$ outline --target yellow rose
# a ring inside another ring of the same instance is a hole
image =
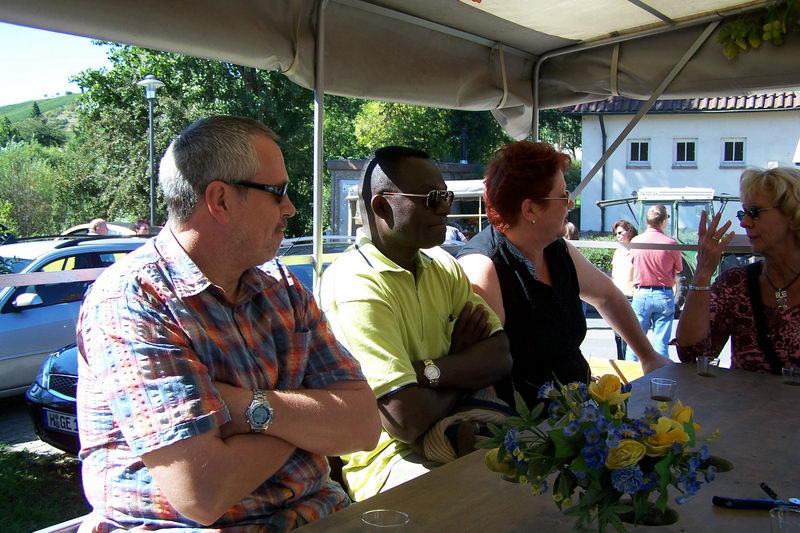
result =
[[[485,464],[489,470],[509,476],[514,476],[516,472],[515,465],[506,458],[503,462],[500,462],[498,458],[498,448],[487,450],[485,457]]]
[[[656,434],[648,437],[645,442],[646,450],[646,455],[653,457],[665,455],[671,446],[676,442],[683,444],[689,441],[689,435],[683,430],[683,425],[679,422],[670,418],[664,417],[660,417],[656,424],[651,425],[651,428],[656,431]]]
[[[645,454],[646,448],[642,443],[631,439],[622,439],[617,447],[609,449],[605,465],[609,469],[613,470],[636,465],[642,458]]]
[[[676,421],[682,423],[688,423],[692,420],[693,416],[693,412],[692,408],[688,406],[684,406],[680,400],[677,400],[671,411],[671,418]],[[701,430],[701,425],[694,423],[693,426],[695,430]]]
[[[589,391],[592,398],[598,402],[606,402],[610,405],[616,405],[621,403],[631,395],[631,393],[621,393],[621,383],[619,379],[616,375],[607,374],[600,377],[597,382],[594,382],[589,385]]]

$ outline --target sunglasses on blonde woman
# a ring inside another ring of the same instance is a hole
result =
[[[748,216],[754,221],[758,220],[762,212],[772,209],[781,207],[779,206],[773,206],[764,208],[756,207],[750,207],[748,208],[742,207],[742,210],[737,211],[736,215],[739,221],[743,221],[744,217]]]

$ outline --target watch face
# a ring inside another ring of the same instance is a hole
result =
[[[435,380],[439,378],[441,374],[440,370],[437,366],[433,365],[429,365],[425,367],[423,372],[425,377],[430,380]]]
[[[262,426],[270,423],[272,416],[271,410],[264,405],[258,405],[251,411],[250,416],[252,423],[257,426]]]

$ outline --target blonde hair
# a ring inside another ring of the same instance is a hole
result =
[[[771,206],[777,206],[780,210],[789,220],[789,229],[800,241],[800,170],[789,167],[778,167],[770,169],[752,168],[743,171],[740,181],[740,194],[742,198],[751,197],[757,194],[763,194],[771,199]]]
[[[660,228],[661,224],[668,218],[666,209],[664,205],[659,204],[657,205],[651,206],[648,210],[646,217],[647,224],[651,227],[656,228]]]

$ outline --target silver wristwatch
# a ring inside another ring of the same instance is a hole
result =
[[[423,370],[423,374],[428,380],[430,386],[435,387],[438,385],[441,374],[441,370],[431,359],[423,360],[425,366]]]
[[[272,422],[273,418],[273,409],[267,399],[265,391],[257,389],[253,389],[253,399],[246,411],[245,416],[247,421],[250,425],[252,432],[261,432],[267,429]]]

